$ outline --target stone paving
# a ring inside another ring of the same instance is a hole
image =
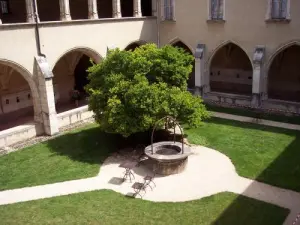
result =
[[[290,209],[291,213],[287,218],[284,225],[290,225],[295,219],[300,211],[300,193],[279,188],[255,181],[241,177],[237,174],[234,166],[229,158],[220,152],[205,147],[193,146],[191,149],[193,153],[189,158],[189,163],[183,173],[164,177],[160,176],[155,177],[155,181],[156,187],[152,190],[148,188],[142,199],[158,202],[179,202],[199,199],[219,193],[224,192],[232,192]],[[124,170],[118,166],[126,159],[122,156],[116,154],[106,159],[97,177],[52,184],[5,191],[0,192],[0,205],[10,204],[14,203],[34,200],[95,190],[110,189],[125,195],[133,195],[132,182],[122,182],[122,179]],[[152,173],[148,168],[147,160],[134,169],[135,181],[142,182],[144,176]]]
[[[218,112],[211,112],[214,117],[215,117],[232,120],[243,122],[254,123],[269,126],[287,129],[294,130],[300,130],[300,125],[287,123],[273,121],[271,120],[259,119],[251,117],[242,116],[224,113]]]

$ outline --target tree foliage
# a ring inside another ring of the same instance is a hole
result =
[[[148,44],[140,47],[133,51],[122,51],[118,49],[110,51],[108,55],[100,64],[96,64],[89,68],[89,77],[90,83],[85,87],[89,95],[89,108],[94,111],[96,120],[103,131],[111,133],[118,133],[126,137],[134,133],[145,131],[153,127],[154,123],[159,119],[167,115],[171,115],[182,123],[186,123],[191,126],[196,127],[200,125],[202,119],[209,116],[204,106],[200,97],[194,96],[187,91],[187,82],[192,69],[193,57],[181,49],[168,46],[157,48],[155,44]]]

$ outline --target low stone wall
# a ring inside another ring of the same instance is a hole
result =
[[[29,123],[31,124],[26,124],[14,127],[6,130],[0,131],[0,149],[14,144],[20,142],[24,141],[31,138],[38,136],[36,135],[40,135],[43,133],[43,129],[42,124]]]
[[[84,106],[79,108],[74,109],[58,114],[57,113],[58,123],[59,128],[65,127],[78,122],[86,120],[93,117],[93,112],[88,110],[88,106]]]
[[[215,92],[211,92],[206,94],[205,95],[203,98],[205,102],[206,100],[218,102],[220,103],[235,104],[249,106],[251,105],[251,96],[241,95],[232,94]]]
[[[281,100],[280,100],[269,99],[262,102],[262,107],[265,109],[272,109],[280,111],[283,113],[288,115],[290,111],[290,113],[300,113],[300,103],[294,102],[285,101]],[[287,113],[284,113],[285,112]]]

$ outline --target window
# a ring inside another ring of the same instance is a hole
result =
[[[223,20],[224,14],[224,0],[210,0],[210,19],[213,20]]]
[[[162,4],[162,20],[175,20],[175,0],[161,0]]]
[[[9,5],[8,0],[0,0],[1,12],[3,14],[9,14]]]
[[[271,11],[271,18],[274,19],[286,19],[287,17],[287,12],[288,8],[287,1],[289,0],[272,0]]]

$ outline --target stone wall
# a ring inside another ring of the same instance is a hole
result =
[[[93,112],[89,111],[88,110],[88,106],[84,106],[79,108],[74,109],[61,113],[57,115],[58,119],[59,128],[61,128],[75,123],[89,119],[93,117]]]

